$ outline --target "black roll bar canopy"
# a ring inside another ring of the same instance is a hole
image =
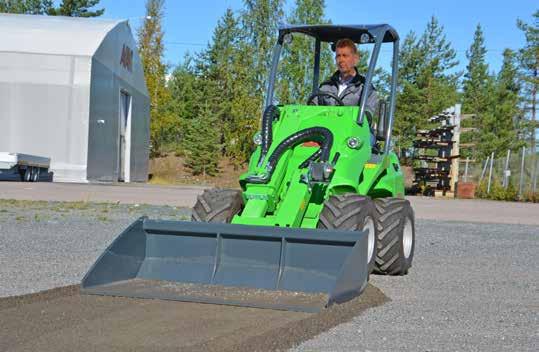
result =
[[[285,36],[294,33],[299,33],[310,36],[315,38],[313,88],[314,93],[318,88],[320,65],[320,42],[334,43],[343,38],[348,38],[358,44],[374,44],[374,48],[371,56],[368,70],[365,78],[365,82],[360,101],[360,107],[357,120],[358,125],[363,123],[366,103],[379,54],[382,43],[393,43],[392,74],[391,87],[389,101],[389,113],[385,141],[385,153],[388,153],[390,149],[391,135],[396,104],[396,95],[398,68],[399,40],[399,36],[396,30],[388,24],[362,25],[337,25],[322,24],[318,25],[281,25],[279,28],[279,34],[277,43],[275,46],[271,66],[265,105],[267,107],[273,104],[274,89],[279,59]]]
[[[386,43],[398,41],[399,37],[395,29],[386,24],[377,24],[373,25],[283,25],[279,27],[279,38],[290,33],[302,33],[313,37],[323,42],[335,42],[343,38],[348,38],[359,44],[374,43],[375,41],[375,35],[383,33],[382,42]],[[370,42],[365,42],[366,37],[363,34],[369,35]]]

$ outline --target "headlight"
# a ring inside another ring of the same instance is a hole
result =
[[[262,136],[260,132],[258,132],[254,135],[253,140],[254,144],[257,145],[261,145],[262,143]]]

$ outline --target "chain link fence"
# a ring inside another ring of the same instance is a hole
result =
[[[539,153],[531,153],[525,146],[517,151],[508,151],[503,155],[498,155],[492,154],[485,160],[480,161],[465,159],[459,161],[459,182],[472,182],[478,185],[477,192],[481,196],[488,198],[501,198],[537,201],[539,194]],[[497,196],[496,193],[505,192],[504,196]]]

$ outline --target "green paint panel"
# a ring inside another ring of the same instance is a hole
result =
[[[289,227],[316,228],[323,203],[330,195],[351,192],[373,197],[390,195],[399,196],[404,194],[403,176],[395,154],[372,156],[370,128],[366,122],[362,125],[357,124],[358,107],[344,107],[287,105],[279,107],[280,113],[279,119],[273,122],[273,139],[265,159],[259,166],[260,146],[253,152],[247,172],[240,176],[240,184],[244,192],[245,210],[240,214],[235,216],[232,223],[237,224],[263,225]],[[264,184],[253,184],[248,182],[248,176],[265,174],[268,160],[278,145],[288,137],[301,130],[312,127],[323,127],[330,130],[334,138],[329,160],[333,161],[338,152],[339,157],[334,166],[334,171],[329,182],[307,184],[304,180],[308,175],[309,169],[298,167],[319,148],[315,144],[300,144],[286,151],[279,160],[269,181]],[[361,141],[355,149],[348,147],[348,140],[353,137]]]

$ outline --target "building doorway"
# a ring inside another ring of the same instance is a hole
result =
[[[132,107],[131,96],[126,91],[122,90],[120,93],[119,125],[119,136],[118,177],[119,182],[130,182],[130,144],[131,140],[130,136],[131,132],[131,105]]]

